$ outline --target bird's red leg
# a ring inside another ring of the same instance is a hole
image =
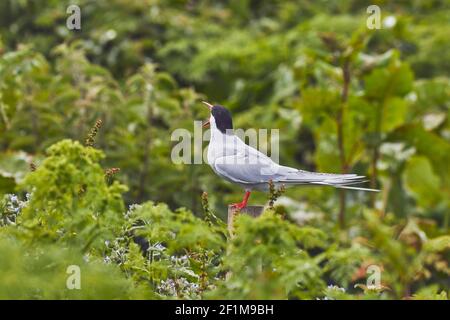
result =
[[[245,208],[247,205],[248,199],[251,193],[250,191],[246,191],[243,199],[242,202],[233,204],[231,204],[232,207],[240,210],[241,209]]]

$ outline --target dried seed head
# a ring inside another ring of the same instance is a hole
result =
[[[94,145],[96,136],[98,132],[102,125],[102,120],[98,119],[95,124],[91,129],[85,141],[85,146],[89,146],[93,147]]]

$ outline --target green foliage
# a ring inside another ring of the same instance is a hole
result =
[[[5,152],[0,155],[0,192],[3,193],[14,190],[17,184],[22,180],[24,176],[29,170],[29,166],[27,162],[28,158],[26,152]]]
[[[146,299],[155,297],[149,291],[142,287],[137,286],[129,279],[124,278],[116,266],[112,265],[105,265],[101,260],[96,262],[95,258],[87,258],[82,256],[79,251],[68,248],[62,250],[61,246],[41,246],[32,250],[14,241],[2,238],[0,249],[0,255],[6,259],[1,259],[0,264],[2,286],[0,286],[0,299]],[[80,266],[81,273],[81,290],[70,290],[65,286],[68,277],[67,268],[72,265]]]
[[[143,282],[151,284],[156,293],[162,297],[185,298],[199,298],[205,290],[214,285],[214,280],[220,270],[219,265],[224,245],[223,231],[192,215],[192,213],[183,209],[173,212],[164,205],[155,205],[150,203],[132,207],[126,214],[121,233],[126,237],[120,236],[108,245],[107,260],[118,263],[124,273],[139,283]]]
[[[237,218],[235,236],[227,241],[227,230],[211,211],[202,220],[186,209],[170,210],[167,205],[148,202],[133,206],[125,213],[121,193],[126,189],[117,182],[107,184],[104,172],[99,163],[103,156],[102,152],[69,140],[64,140],[48,148],[47,156],[36,170],[27,174],[19,186],[31,192],[26,201],[20,201],[17,196],[5,196],[1,203],[0,251],[6,259],[2,259],[0,281],[11,284],[16,290],[3,289],[1,298],[42,298],[69,299],[101,297],[108,298],[223,298],[262,299],[274,298],[317,299],[381,298],[400,297],[414,285],[435,277],[439,284],[436,288],[442,288],[450,272],[445,259],[450,247],[450,238],[445,235],[429,239],[414,220],[410,220],[395,240],[392,227],[381,223],[374,213],[364,214],[365,225],[359,227],[361,236],[352,240],[340,240],[313,226],[300,226],[268,208],[258,219],[243,215]],[[371,289],[360,283],[367,276],[365,268],[372,263],[383,267],[382,284],[391,291]],[[78,265],[82,271],[82,289],[74,292],[65,287],[67,278],[65,271],[70,265]],[[428,297],[445,298],[444,293],[435,294],[420,290],[415,298]],[[363,292],[344,289],[356,283],[355,288],[365,288]],[[204,195],[204,208],[209,208]],[[29,279],[24,285],[22,277]]]
[[[424,157],[414,157],[410,159],[406,169],[406,183],[409,189],[411,189],[418,200],[419,204],[424,207],[436,207],[441,201],[445,199],[445,193],[441,191],[439,177],[435,175],[429,161]]]
[[[319,259],[310,257],[306,251],[300,248],[298,244],[305,248],[324,246],[324,235],[318,229],[299,228],[289,222],[283,221],[281,217],[269,209],[254,223],[250,217],[242,216],[236,221],[236,235],[228,249],[227,254],[224,258],[224,265],[231,274],[226,282],[213,293],[211,297],[224,297],[230,299],[285,299],[289,297],[294,298],[311,298],[320,294],[326,284],[321,278],[322,272],[319,266]]]
[[[80,143],[64,140],[48,148],[48,156],[42,163],[37,170],[28,174],[21,184],[21,188],[32,192],[32,197],[19,218],[19,222],[29,235],[31,243],[35,237],[44,237],[51,241],[74,241],[84,245],[85,250],[98,242],[99,237],[107,230],[106,225],[115,225],[118,221],[120,212],[124,210],[123,201],[121,195],[127,188],[115,181],[112,185],[107,185],[103,170],[98,162],[104,156],[101,152],[90,147],[86,148],[82,147]]]

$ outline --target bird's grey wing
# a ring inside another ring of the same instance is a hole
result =
[[[365,177],[354,174],[339,174],[319,173],[300,170],[294,168],[283,166],[277,164],[267,157],[258,158],[257,162],[251,161],[252,157],[245,154],[238,154],[222,157],[217,159],[214,166],[217,172],[229,180],[237,183],[254,185],[267,183],[271,181],[278,184],[293,185],[319,185],[332,186],[338,188],[359,190],[368,191],[380,191],[373,189],[355,187],[351,185],[365,182]]]
[[[267,183],[270,181],[280,184],[293,185],[324,185],[333,186],[339,188],[369,191],[379,191],[379,190],[356,187],[350,185],[365,182],[365,177],[354,174],[336,174],[311,172],[285,166],[281,166],[273,161],[267,156],[238,139],[236,147],[232,149],[232,154],[217,158],[214,167],[219,174],[231,181],[244,184],[258,184]]]
[[[283,176],[278,172],[277,167],[281,167],[280,166],[267,157],[253,157],[247,153],[237,153],[235,154],[217,158],[214,164],[215,170],[221,175],[234,182],[245,184],[254,184],[267,183],[269,180],[276,181]]]

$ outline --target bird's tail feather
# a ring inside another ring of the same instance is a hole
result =
[[[322,185],[331,186],[342,189],[359,190],[364,191],[375,192],[379,192],[380,190],[368,188],[358,187],[352,185],[364,183],[368,180],[363,176],[359,176],[355,174],[329,174],[317,173],[299,170],[294,175],[290,174],[284,182],[288,184]]]
[[[363,191],[374,192],[378,192],[381,191],[377,189],[365,188],[359,187],[349,186],[349,184],[340,184],[334,185],[336,184],[331,184],[320,182],[317,182],[312,184],[315,184],[331,186],[341,189],[358,190]],[[361,182],[355,182],[351,184],[362,183],[362,182]],[[364,182],[368,182],[366,181],[362,181]]]

